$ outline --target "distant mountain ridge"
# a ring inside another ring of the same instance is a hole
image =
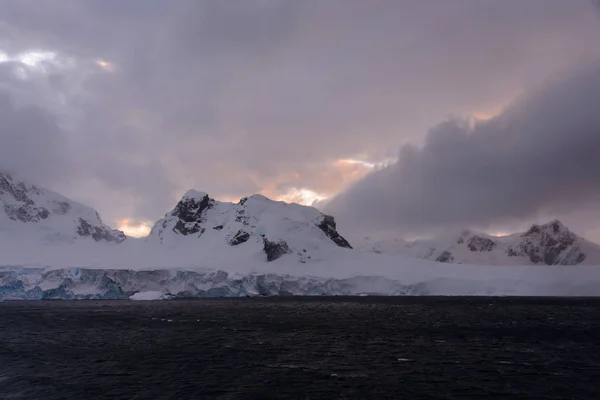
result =
[[[356,246],[360,249],[377,253],[397,254],[447,263],[459,263],[489,265],[521,265],[530,264],[559,265],[600,264],[600,246],[574,234],[557,219],[548,223],[539,225],[532,225],[526,232],[498,237],[465,230],[457,235],[447,234],[431,239],[419,240],[408,242],[401,239],[381,240],[373,240],[367,237]]]

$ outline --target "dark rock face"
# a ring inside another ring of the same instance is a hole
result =
[[[242,198],[236,206],[236,214],[235,221],[240,223],[251,228],[255,227],[258,221],[256,217],[257,216],[249,215],[244,205],[248,202],[248,198]]]
[[[80,218],[79,221],[79,225],[77,228],[77,233],[81,236],[86,237],[90,236],[97,242],[103,240],[110,242],[114,242],[119,243],[125,240],[126,238],[123,232],[102,227],[93,226],[88,222]]]
[[[451,263],[454,261],[454,258],[452,254],[448,251],[444,251],[441,255],[436,258],[437,263],[438,262]]]
[[[230,246],[235,246],[244,243],[248,241],[250,237],[250,234],[244,231],[240,230],[239,230],[229,242]]]
[[[179,219],[172,230],[183,235],[195,234],[203,231],[201,224],[203,221],[202,215],[204,211],[212,207],[212,200],[206,195],[200,200],[189,198],[182,199],[176,206],[171,214]]]
[[[27,195],[27,190],[24,184],[15,182],[10,175],[0,173],[0,194],[7,193],[14,197],[16,201],[23,202],[29,204],[33,204],[33,202]]]
[[[263,249],[267,256],[267,261],[271,262],[278,259],[285,254],[292,252],[289,247],[285,241],[281,240],[277,242],[272,242],[265,238],[263,238],[263,242],[264,246]]]
[[[243,224],[244,225],[248,226],[250,225],[249,221],[250,219],[249,217],[244,214],[246,214],[246,210],[242,209],[240,210],[238,210],[236,214],[236,222],[239,222]]]
[[[477,252],[488,252],[492,250],[497,245],[494,241],[488,238],[485,238],[475,235],[469,239],[467,243],[467,247],[468,247],[470,251]]]
[[[586,256],[576,244],[577,236],[572,233],[558,221],[554,221],[544,225],[533,225],[528,231],[521,235],[522,241],[516,245],[511,247],[507,250],[509,256],[513,257],[518,256],[524,256],[529,258],[531,262],[536,264],[541,263],[548,265],[573,265],[578,264],[585,260]]]
[[[325,214],[323,219],[317,226],[335,243],[341,247],[352,249],[352,247],[347,240],[340,235],[336,230],[336,224],[334,218]]]
[[[47,218],[50,214],[48,210],[43,207],[37,207],[33,205],[26,204],[18,207],[9,205],[5,205],[4,210],[10,219],[15,221],[17,220],[28,223],[34,223]]]
[[[36,206],[34,201],[29,197],[27,187],[21,182],[14,181],[10,175],[0,173],[0,195],[7,194],[21,204],[14,204],[4,205],[4,211],[11,220],[15,221],[19,221],[27,223],[35,223],[47,218],[50,216],[50,212],[46,208]],[[32,186],[32,190],[37,191],[38,189]]]

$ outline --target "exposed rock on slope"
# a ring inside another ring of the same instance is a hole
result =
[[[194,234],[202,231],[201,223],[203,222],[202,217],[203,212],[211,207],[214,201],[212,203],[207,194],[198,192],[192,196],[190,191],[188,192],[188,196],[184,197],[176,206],[172,213],[179,219],[176,224],[173,230],[184,235]]]
[[[338,246],[348,248],[352,248],[348,241],[341,236],[336,230],[336,224],[332,216],[324,215],[322,221],[317,225],[331,240],[335,242]]]
[[[0,204],[2,208],[0,212],[0,229],[6,233],[25,234],[32,236],[40,236],[45,239],[64,241],[72,241],[78,238],[90,238],[97,242],[102,241],[119,243],[126,239],[122,231],[114,230],[103,224],[97,212],[91,208],[66,198],[60,194],[14,179],[10,174],[0,173]]]
[[[467,242],[467,246],[470,251],[488,252],[492,251],[496,244],[492,239],[483,237],[477,235],[473,235]]]
[[[264,245],[263,249],[267,257],[267,261],[273,261],[278,259],[285,254],[290,253],[290,249],[285,241],[281,240],[278,242],[272,242],[265,238],[263,240]]]

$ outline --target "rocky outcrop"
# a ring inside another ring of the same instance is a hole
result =
[[[48,210],[43,207],[37,207],[31,204],[25,204],[19,206],[9,205],[5,205],[4,210],[7,215],[11,220],[24,222],[27,223],[35,223],[48,218],[50,214]]]
[[[488,238],[481,237],[477,235],[473,235],[467,242],[467,246],[470,251],[477,252],[489,252],[493,250],[496,245],[494,241]]]
[[[336,229],[336,225],[335,221],[333,217],[328,215],[323,215],[323,219],[317,226],[336,244],[341,247],[352,249],[352,247],[347,240],[338,233]]]
[[[116,230],[110,229],[106,227],[100,227],[91,225],[90,223],[80,218],[79,221],[79,225],[77,228],[77,232],[80,236],[85,237],[91,236],[96,242],[102,241],[113,242],[119,243],[127,239],[123,232]]]
[[[18,182],[14,180],[9,174],[0,173],[0,194],[6,194],[10,195],[18,202],[29,204],[33,204],[33,201],[28,197],[27,192],[28,191],[26,185],[22,182]],[[34,190],[38,188],[33,187]]]
[[[9,218],[14,221],[19,221],[27,223],[35,223],[50,217],[50,212],[46,208],[38,206],[35,203],[28,195],[29,190],[40,191],[34,186],[30,189],[22,182],[15,181],[10,175],[0,173],[0,196],[12,197],[13,202],[9,203],[5,202],[4,207],[4,211]]]
[[[522,240],[518,243],[508,248],[507,252],[510,257],[527,257],[533,264],[560,265],[574,265],[583,262],[586,258],[586,254],[582,252],[577,244],[578,237],[561,224],[557,219],[547,224],[541,225],[534,225],[526,232],[521,235]]]
[[[277,242],[273,242],[263,237],[263,242],[264,246],[263,249],[267,257],[267,261],[271,262],[278,259],[284,255],[291,252],[288,245],[285,241],[281,240]]]
[[[184,196],[178,203],[171,214],[178,219],[172,231],[184,235],[190,235],[199,233],[202,234],[203,213],[207,210],[211,208],[213,200],[212,201],[206,193],[202,196]]]
[[[448,250],[444,251],[437,257],[435,261],[439,262],[448,263],[453,263],[454,261],[454,257]]]
[[[240,244],[244,243],[248,241],[250,237],[249,233],[242,230],[239,230],[228,243],[232,246],[236,246]]]

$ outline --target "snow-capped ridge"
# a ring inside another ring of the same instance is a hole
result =
[[[12,175],[0,172],[0,204],[2,208],[0,212],[0,230],[7,234],[31,236],[37,236],[46,241],[74,241],[80,238],[90,238],[96,242],[101,241],[119,243],[126,239],[123,232],[113,229],[104,224],[96,210],[71,200],[55,192],[15,179]]]
[[[528,257],[533,264],[542,263],[549,265],[572,265],[581,263],[587,258],[587,254],[581,248],[583,244],[584,240],[573,233],[558,220],[554,220],[546,224],[540,225],[533,224],[526,232],[521,235],[521,240],[517,243],[509,247],[508,252],[509,256],[514,257]]]
[[[600,246],[586,240],[574,234],[563,224],[557,219],[544,224],[534,224],[525,232],[517,233],[507,236],[494,236],[476,232],[466,229],[454,234],[446,234],[430,239],[423,239],[410,242],[406,242],[400,239],[374,241],[364,240],[360,245],[361,249],[377,253],[400,254],[412,257],[427,259],[447,263],[459,263],[485,265],[523,265],[534,264],[557,265],[600,264]]]
[[[200,200],[209,195],[206,192],[200,191],[194,189],[190,189],[183,195],[182,199],[191,199]]]

